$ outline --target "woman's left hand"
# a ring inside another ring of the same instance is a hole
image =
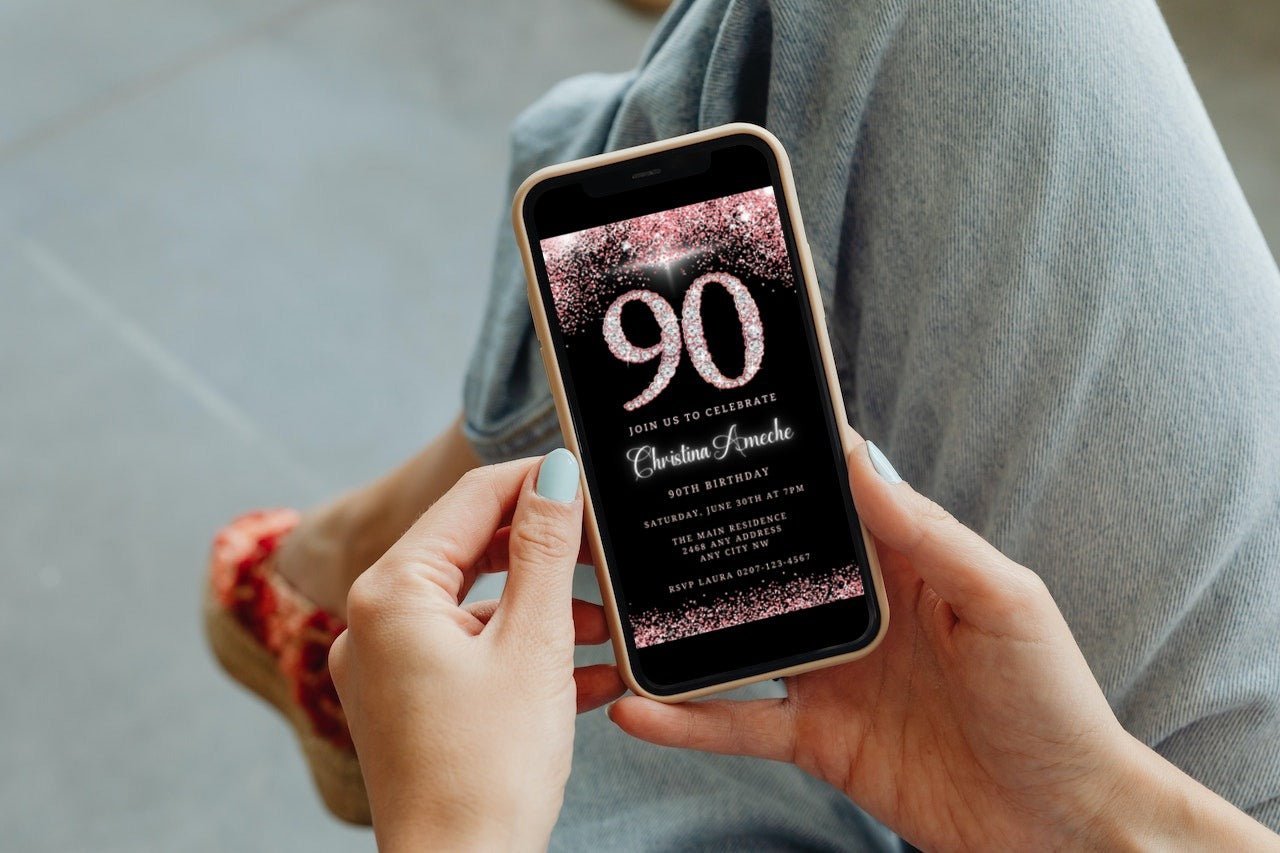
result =
[[[612,665],[573,669],[573,644],[604,642],[608,632],[600,607],[571,599],[572,577],[580,552],[582,509],[575,457],[561,449],[542,459],[527,459],[473,470],[431,508],[390,551],[354,583],[348,599],[348,630],[332,645],[330,667],[360,759],[381,849],[545,847],[559,810],[570,768],[575,714],[616,698],[625,689]],[[461,603],[478,573],[508,570],[507,584],[499,602]]]

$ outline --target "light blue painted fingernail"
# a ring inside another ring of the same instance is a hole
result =
[[[565,448],[557,448],[545,456],[542,462],[536,483],[536,492],[541,496],[562,503],[571,503],[577,494],[579,478],[579,469],[577,461],[573,454]]]
[[[892,484],[901,483],[902,479],[893,466],[878,447],[872,442],[868,440],[866,443],[869,456],[873,466],[883,479]]]

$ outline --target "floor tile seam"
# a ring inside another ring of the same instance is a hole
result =
[[[329,490],[321,475],[311,466],[305,464],[229,397],[186,361],[174,353],[140,323],[95,288],[54,251],[39,241],[22,235],[10,235],[15,250],[43,285],[59,293],[79,310],[96,321],[149,368],[192,400],[211,417],[243,441],[265,453],[270,461],[300,485],[318,494]]]
[[[118,83],[91,100],[40,124],[9,142],[0,144],[0,169],[34,150],[114,110],[162,89],[194,70],[216,61],[266,34],[284,29],[323,8],[342,3],[348,0],[303,0],[298,3],[271,15],[237,29],[135,78]]]

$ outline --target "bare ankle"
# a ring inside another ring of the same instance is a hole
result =
[[[462,434],[460,418],[417,454],[390,474],[305,514],[296,529],[283,540],[275,558],[281,575],[323,609],[345,619],[347,594],[356,577],[385,553],[426,509],[456,482],[464,472],[481,463]]]
[[[305,513],[296,528],[284,538],[274,556],[276,570],[292,585],[322,609],[345,620],[346,608],[346,596],[354,575],[349,580],[351,560],[347,538],[348,534],[337,521],[330,505]]]

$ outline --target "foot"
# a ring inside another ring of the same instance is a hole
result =
[[[350,496],[304,513],[296,527],[282,539],[272,558],[275,570],[294,587],[323,610],[346,621],[346,594],[357,575],[374,562],[395,541],[394,537],[375,537],[372,529],[362,526],[350,518],[355,497]]]
[[[295,530],[283,539],[274,556],[276,571],[311,601],[346,622],[346,595],[357,576],[382,556],[429,506],[455,484],[465,472],[482,464],[463,434],[460,417],[414,457],[389,474],[326,505],[305,513]]]
[[[292,726],[323,800],[333,815],[350,822],[367,825],[371,818],[361,770],[326,662],[331,644],[346,626],[340,621],[308,600],[272,568],[278,544],[290,537],[300,518],[294,510],[276,509],[246,513],[222,528],[215,536],[210,558],[203,615],[206,636],[215,657],[229,676],[276,708]]]
[[[336,816],[354,823],[369,824],[370,816],[362,775],[327,668],[328,649],[346,622],[346,596],[356,577],[380,557],[428,506],[450,488],[465,471],[481,463],[462,434],[460,418],[418,455],[387,476],[300,517],[290,509],[250,513],[232,522],[215,537],[204,610],[205,629],[215,656],[230,676],[277,708],[293,726],[325,804]]]

